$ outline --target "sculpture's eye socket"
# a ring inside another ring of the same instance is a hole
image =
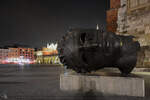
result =
[[[80,39],[81,43],[83,43],[84,45],[86,38],[86,33],[81,33],[81,35]]]

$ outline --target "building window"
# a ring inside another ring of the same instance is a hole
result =
[[[128,0],[128,11],[132,11],[145,7],[150,6],[150,0]]]

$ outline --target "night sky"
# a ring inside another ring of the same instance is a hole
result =
[[[95,28],[97,23],[98,24],[103,25],[105,28],[106,22],[106,10],[109,9],[109,0],[0,0],[0,46],[15,43],[20,43],[28,45],[35,47],[45,46],[46,44],[47,43],[54,42],[60,39],[62,35],[66,33],[69,28]]]

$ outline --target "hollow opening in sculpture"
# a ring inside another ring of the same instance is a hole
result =
[[[81,43],[83,43],[84,45],[86,38],[86,33],[81,33],[81,35],[80,39]]]

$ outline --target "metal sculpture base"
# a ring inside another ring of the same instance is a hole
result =
[[[70,74],[61,74],[60,77],[60,89],[66,91],[80,91],[87,92],[93,90],[91,91],[99,92],[103,94],[114,95],[120,95],[131,96],[144,97],[145,95],[145,90],[144,79],[133,75],[132,77],[132,75],[128,77],[122,77],[118,74],[113,74],[107,75],[109,74],[102,73],[102,76],[98,75],[83,75],[68,73]]]

